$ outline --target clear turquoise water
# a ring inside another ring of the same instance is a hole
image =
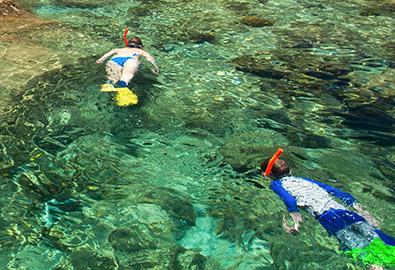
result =
[[[280,226],[285,209],[282,203],[268,188],[269,182],[261,177],[256,169],[260,161],[272,155],[279,146],[285,149],[284,157],[290,164],[294,175],[309,177],[335,186],[354,195],[381,222],[382,230],[395,236],[394,205],[394,60],[394,5],[384,1],[181,1],[24,1],[19,2],[39,17],[59,22],[66,38],[60,39],[51,32],[24,33],[35,45],[45,47],[62,55],[65,51],[77,56],[74,61],[34,77],[10,95],[9,110],[2,111],[0,142],[1,269],[366,269],[341,255],[337,244],[312,217],[303,213],[304,221],[299,236],[287,235]],[[130,34],[141,37],[147,50],[156,58],[161,71],[158,76],[151,74],[149,64],[144,62],[130,88],[139,96],[139,105],[125,108],[117,107],[110,94],[98,91],[105,78],[104,66],[96,65],[95,60],[109,50],[123,45],[123,31],[127,26]],[[243,19],[250,16],[273,20],[273,26],[254,27],[243,23]]]

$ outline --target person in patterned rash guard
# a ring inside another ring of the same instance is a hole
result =
[[[333,187],[311,179],[292,176],[288,165],[283,159],[278,159],[274,158],[263,161],[260,166],[265,175],[275,180],[271,182],[270,187],[284,202],[288,211],[294,222],[294,226],[290,226],[285,217],[283,217],[283,225],[286,232],[293,234],[298,233],[300,224],[302,217],[299,211],[298,207],[302,208],[315,217],[328,232],[330,236],[335,236],[338,240],[342,251],[348,256],[357,261],[358,260],[366,265],[370,265],[370,269],[383,269],[384,266],[395,266],[395,239],[386,234],[379,229],[379,224],[357,203],[355,198],[350,194],[342,191]],[[350,211],[343,205],[335,200],[333,196],[337,197],[346,205],[355,209],[357,213]]]

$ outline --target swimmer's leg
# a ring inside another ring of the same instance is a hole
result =
[[[135,73],[138,69],[138,61],[134,60],[136,59],[131,59],[127,61],[126,61],[122,70],[122,75],[121,73],[120,82],[121,80],[119,87],[123,87],[127,87],[128,83],[133,79]],[[126,83],[126,86],[125,85]]]
[[[128,85],[125,81],[121,80],[120,80],[118,84],[119,89],[120,88],[124,88],[129,86]]]
[[[106,65],[107,79],[109,80],[104,84],[103,84],[100,90],[101,91],[103,92],[118,91],[118,89],[114,87],[114,83],[115,83],[120,79],[122,72],[122,67],[116,63],[112,61],[108,61]]]
[[[119,81],[121,77],[122,73],[122,67],[113,61],[111,61],[111,60],[107,62],[106,67],[107,77],[108,81],[112,83],[113,84]]]
[[[119,90],[116,97],[114,98],[117,100],[117,104],[120,106],[125,106],[134,105],[138,103],[138,98],[127,86],[134,76],[134,75],[138,68],[138,61],[134,60],[135,59],[131,59],[126,61],[123,68],[122,73],[118,86],[120,88],[116,88]]]

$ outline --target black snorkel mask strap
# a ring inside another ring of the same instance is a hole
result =
[[[134,48],[132,47],[136,48],[140,48],[144,47],[140,44],[133,42],[132,42],[128,44],[128,47]]]

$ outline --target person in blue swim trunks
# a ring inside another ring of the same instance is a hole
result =
[[[335,236],[339,242],[342,251],[349,257],[366,265],[370,265],[370,269],[384,269],[385,266],[395,266],[395,239],[380,230],[378,222],[371,217],[369,213],[360,206],[352,195],[336,188],[311,179],[292,176],[288,164],[283,160],[273,156],[273,158],[264,160],[260,166],[264,175],[275,180],[270,183],[271,188],[283,201],[288,211],[294,222],[293,227],[289,224],[284,215],[283,220],[283,227],[287,233],[295,234],[298,233],[302,217],[299,211],[300,207],[315,217],[327,231],[330,236]],[[340,199],[346,206],[335,200],[334,196]],[[348,210],[348,207],[353,207],[357,213]]]
[[[120,88],[127,87],[129,82],[133,79],[134,75],[137,71],[139,66],[139,57],[142,56],[149,62],[154,66],[152,72],[156,74],[159,72],[159,68],[155,63],[155,59],[146,51],[143,49],[143,45],[141,39],[137,37],[134,37],[129,40],[127,48],[121,48],[112,50],[105,54],[99,59],[96,62],[99,64],[103,63],[106,59],[115,54],[106,64],[106,69],[108,80],[108,84],[104,85],[101,91],[118,91],[112,85],[119,81],[118,86]]]

